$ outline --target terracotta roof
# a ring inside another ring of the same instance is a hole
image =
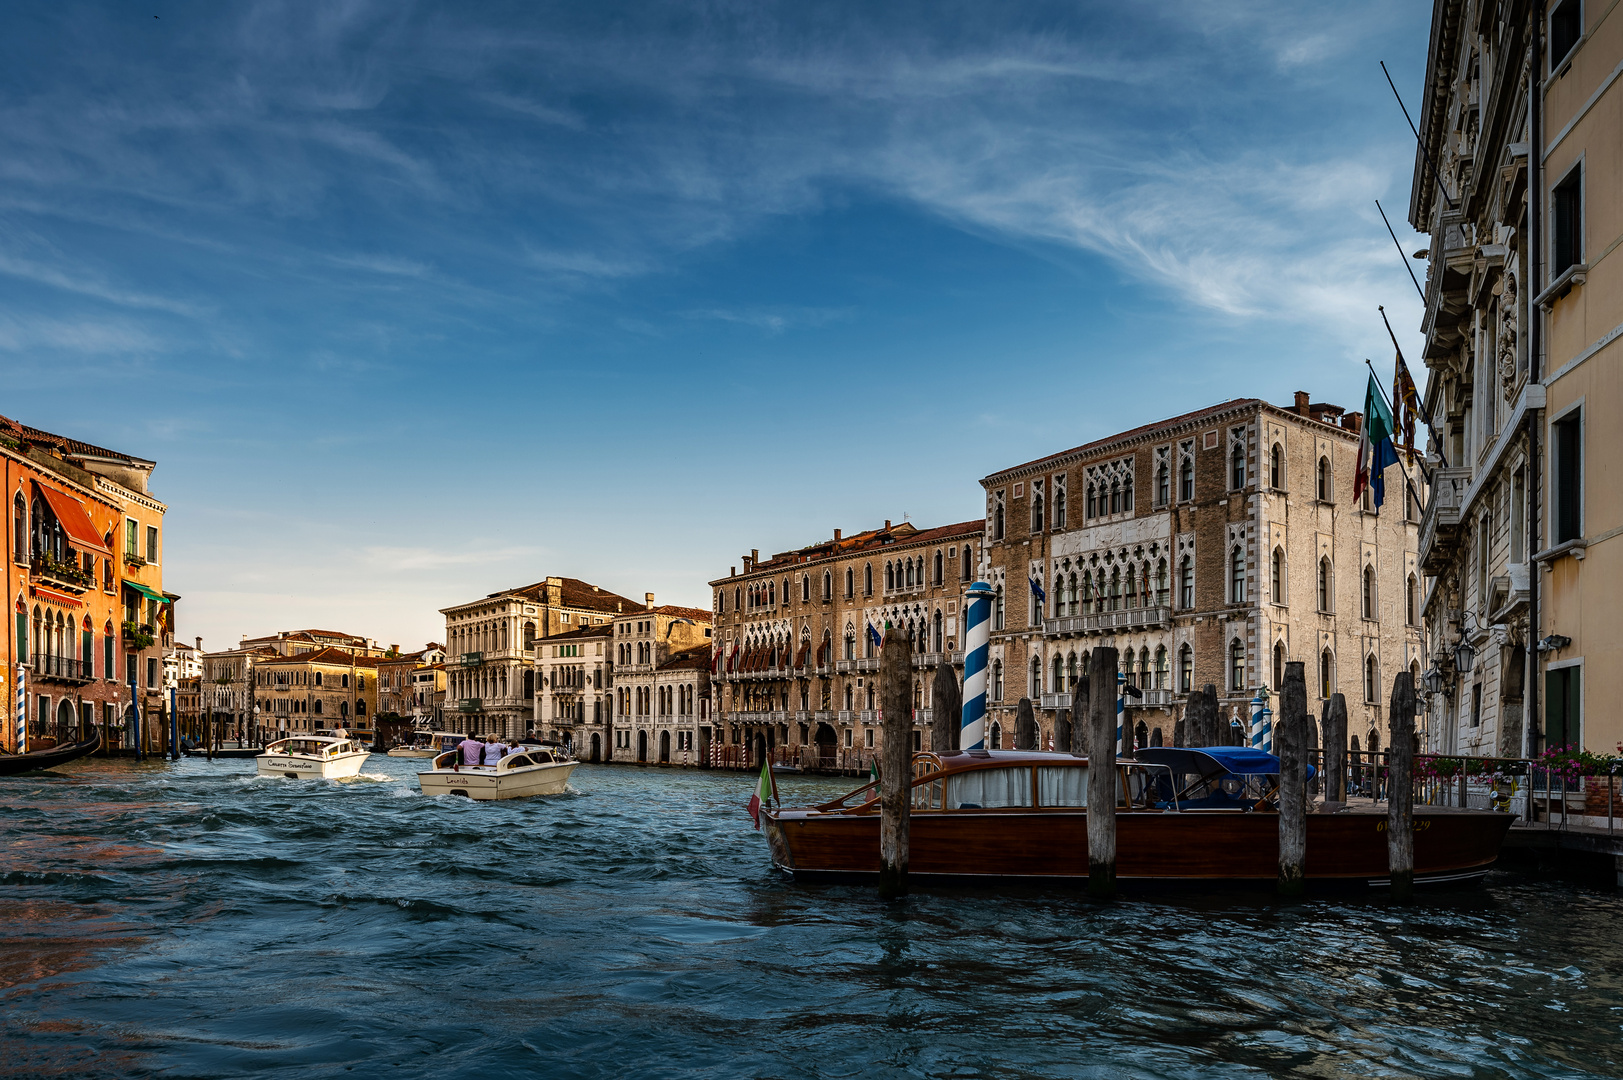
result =
[[[645,608],[638,612],[625,613],[629,615],[642,614],[653,614],[692,619],[708,623],[713,619],[713,613],[707,610],[675,605],[662,605],[651,609]]]
[[[579,639],[600,637],[611,637],[613,633],[613,623],[606,622],[599,624],[581,627],[542,638],[537,638],[536,644],[540,645],[552,643],[562,640]]]
[[[78,440],[30,427],[8,417],[0,416],[0,434],[23,442],[52,447],[67,455],[80,455],[109,458],[137,465],[153,465],[154,462]]]
[[[280,658],[278,662],[292,664],[324,664],[336,666],[377,667],[384,658],[362,656],[334,647],[325,647],[320,649],[308,651]]]
[[[816,562],[827,558],[846,557],[871,550],[879,550],[919,543],[928,543],[983,532],[985,525],[984,520],[976,520],[922,529],[905,522],[887,529],[875,529],[775,555],[752,566],[747,574],[713,580],[709,584],[716,586],[766,571],[773,571]],[[714,617],[709,613],[705,613],[706,620]]]
[[[711,661],[711,646],[707,644],[694,647],[674,653],[663,663],[659,665],[659,671],[683,669],[708,669]]]
[[[364,638],[360,636],[341,632],[316,629],[305,629],[307,630],[290,631],[244,639],[248,641],[272,641],[279,640],[314,641],[319,637],[340,639],[357,642],[365,642]]]
[[[614,613],[645,607],[642,602],[618,595],[579,579],[565,577],[558,579],[560,586],[559,607]],[[494,599],[506,596],[518,596],[535,603],[544,603],[547,579],[532,584],[490,593],[484,599]],[[452,608],[467,606],[466,604],[455,604]]]

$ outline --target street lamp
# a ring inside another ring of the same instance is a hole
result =
[[[1423,674],[1422,678],[1428,691],[1432,693],[1439,693],[1444,692],[1447,682],[1446,676],[1438,667],[1434,666]]]
[[[1477,649],[1468,641],[1468,634],[1480,627],[1467,627],[1464,622],[1469,619],[1472,624],[1476,623],[1475,615],[1468,610],[1463,610],[1461,616],[1460,638],[1453,648],[1455,667],[1460,675],[1469,675],[1472,670]]]

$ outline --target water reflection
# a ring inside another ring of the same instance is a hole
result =
[[[742,810],[752,778],[581,766],[568,796],[494,804],[421,797],[411,777],[422,762],[374,757],[365,770],[390,782],[342,784],[252,777],[252,762],[82,763],[55,777],[0,780],[0,977],[8,1011],[0,1074],[33,1074],[59,1057],[71,1074],[243,1075],[272,1069],[424,1076],[951,1076],[1470,1075],[1519,1077],[1617,1075],[1623,948],[1617,939],[1618,899],[1498,876],[1482,891],[1435,896],[1409,911],[1374,900],[1317,900],[1288,907],[1254,895],[1150,895],[1099,908],[1074,891],[980,888],[917,894],[902,906],[881,905],[868,887],[790,883],[766,867],[764,844]],[[828,798],[844,783],[797,776],[783,783],[788,798]]]

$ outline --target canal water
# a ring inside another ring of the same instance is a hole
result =
[[[1265,896],[1149,896],[1098,908],[1067,890],[938,890],[886,907],[865,887],[796,885],[773,872],[745,811],[752,776],[582,765],[567,796],[492,804],[421,796],[413,778],[423,761],[373,756],[363,777],[344,783],[253,778],[251,762],[78,762],[52,774],[0,780],[0,1075],[223,1077],[285,1072],[312,1077],[1097,1077],[1566,1077],[1623,1075],[1623,904],[1617,897],[1495,874],[1484,889],[1429,898],[1409,911],[1361,898],[1282,905]],[[781,785],[790,799],[836,793],[848,782],[792,778]]]

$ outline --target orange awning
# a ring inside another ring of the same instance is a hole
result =
[[[37,598],[66,606],[77,607],[81,606],[82,602],[78,597],[43,586],[34,586],[32,592]]]
[[[82,503],[76,498],[37,482],[36,486],[44,496],[75,546],[93,551],[111,559],[112,554],[107,548],[101,535],[93,525]]]

